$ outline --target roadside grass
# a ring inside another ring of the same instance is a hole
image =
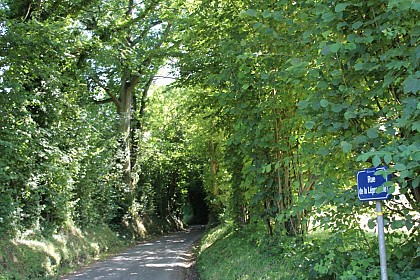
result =
[[[304,238],[298,238],[279,236],[268,237],[262,228],[248,226],[241,228],[236,228],[231,225],[225,224],[209,230],[202,240],[197,253],[197,269],[202,280],[254,280],[273,279],[277,280],[324,279],[359,280],[380,279],[380,275],[377,236],[372,232],[366,232],[360,229],[349,229],[345,231],[312,231]],[[406,242],[402,235],[399,239],[387,239],[388,274],[390,279],[403,280],[420,280],[420,248],[415,241]]]
[[[72,272],[95,261],[101,260],[121,252],[133,245],[138,241],[147,240],[167,232],[171,232],[182,227],[182,223],[174,219],[168,220],[156,220],[148,219],[138,220],[134,223],[122,227],[111,229],[106,223],[88,227],[83,230],[75,226],[72,222],[68,222],[57,232],[47,230],[42,232],[38,229],[28,230],[22,233],[16,238],[9,238],[5,236],[0,236],[0,280],[47,280],[58,279],[62,275]]]
[[[45,237],[34,232],[28,234],[20,238],[14,239],[0,239],[0,280],[47,279],[58,279],[59,275],[70,272],[76,268],[114,253],[118,252],[132,244],[132,240],[126,240],[122,238],[105,226],[92,228],[83,232],[72,225],[67,225],[63,230],[51,236]]]
[[[202,280],[218,279],[219,280],[231,280],[235,279],[239,280],[276,279],[308,279],[307,271],[302,264],[302,262],[296,254],[284,252],[280,247],[265,244],[264,237],[255,232],[251,233],[246,230],[235,230],[230,226],[224,225],[212,229],[205,237],[202,241],[199,249],[197,261],[197,267]]]

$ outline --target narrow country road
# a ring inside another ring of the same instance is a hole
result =
[[[187,230],[167,235],[156,240],[140,244],[132,248],[121,254],[104,261],[99,262],[84,270],[61,278],[63,280],[161,280],[184,280],[188,270],[193,263],[192,246],[202,235],[203,231],[203,227],[192,227]]]

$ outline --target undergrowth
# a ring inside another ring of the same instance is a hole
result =
[[[235,279],[239,280],[276,279],[309,279],[305,270],[300,264],[302,262],[296,254],[283,254],[279,247],[272,247],[268,244],[263,246],[263,237],[254,232],[244,231],[227,226],[220,226],[211,230],[202,241],[199,250],[197,262],[197,267],[202,280],[218,279],[219,280],[230,280]]]
[[[378,249],[375,235],[366,234],[361,231],[355,232],[320,232],[312,233],[304,238],[300,238],[281,236],[269,236],[261,231],[251,227],[237,228],[227,225],[223,225],[210,230],[202,240],[198,252],[197,267],[202,280],[241,280],[250,279],[254,280],[273,279],[283,280],[324,279],[356,280],[363,279],[380,279]],[[419,252],[415,244],[396,243],[396,241],[388,240],[387,246],[393,254],[388,253],[388,271],[389,279],[402,280],[420,280]],[[395,246],[404,251],[403,255],[395,255]]]
[[[105,226],[99,226],[83,231],[71,225],[68,225],[59,232],[48,237],[43,236],[35,232],[29,233],[20,238],[10,239],[0,239],[0,280],[52,279],[58,279],[59,275],[66,273],[79,266],[99,258],[127,247],[132,241],[122,238]]]
[[[122,251],[139,240],[145,240],[164,233],[184,228],[182,222],[174,218],[160,219],[143,218],[130,223],[123,223],[119,226],[111,229],[108,225],[102,224],[87,226],[82,230],[70,222],[66,222],[61,230],[43,230],[37,229],[29,230],[19,234],[14,238],[0,235],[0,280],[48,280],[58,279],[60,275],[75,271],[79,267]]]

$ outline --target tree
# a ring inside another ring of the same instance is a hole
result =
[[[2,81],[2,136],[2,164],[5,168],[1,178],[5,204],[2,213],[7,226],[1,228],[14,230],[29,228],[41,221],[43,227],[59,227],[69,220],[74,220],[82,225],[87,225],[93,221],[119,224],[123,219],[136,218],[136,191],[140,171],[136,165],[138,154],[139,131],[149,88],[155,73],[165,59],[165,53],[169,45],[169,31],[175,19],[173,11],[178,7],[176,2],[152,1],[145,3],[130,1],[77,1],[66,2],[48,1],[10,1],[1,6],[1,12],[6,20],[2,24],[1,61]],[[99,220],[100,213],[106,214]]]
[[[390,230],[405,228],[402,232],[393,232],[393,236],[406,236],[401,245],[413,261],[415,257],[418,219],[414,216],[418,209],[418,162],[417,104],[418,80],[418,35],[416,23],[418,19],[418,5],[411,1],[357,3],[353,1],[343,3],[307,1],[298,2],[279,1],[275,3],[239,1],[207,1],[206,7],[198,6],[192,11],[194,23],[186,26],[183,36],[185,53],[180,57],[178,65],[183,83],[202,87],[213,94],[213,109],[225,118],[222,128],[227,137],[220,142],[222,153],[219,172],[228,172],[228,187],[209,195],[209,200],[216,200],[216,195],[225,194],[228,198],[224,205],[227,216],[240,223],[250,221],[266,225],[270,234],[300,235],[307,232],[309,221],[326,229],[335,229],[330,240],[343,242],[343,253],[354,245],[350,239],[339,233],[344,230],[352,236],[364,236],[364,231],[354,216],[366,214],[370,209],[357,200],[354,171],[372,165],[390,165],[388,172],[395,174],[393,188],[395,199],[385,203],[392,213]],[[329,262],[327,253],[317,266],[319,274],[349,275],[353,263],[341,263],[326,269],[324,264]],[[203,24],[216,27],[210,35],[203,31]],[[366,244],[366,251],[373,252],[372,247]],[[410,261],[399,265],[411,267]],[[388,22],[389,18],[395,19],[395,24]],[[214,158],[211,148],[209,158]],[[335,249],[327,246],[327,252]],[[401,255],[402,249],[394,252]]]
[[[210,1],[209,7],[216,5],[217,9],[198,9],[197,27],[201,23],[200,18],[206,18],[206,24],[212,19],[212,25],[220,26],[218,33],[210,35],[203,33],[200,41],[196,39],[196,33],[191,32],[191,40],[187,36],[184,40],[191,44],[185,44],[186,52],[193,56],[181,57],[179,64],[181,75],[185,72],[186,82],[204,84],[213,88],[216,92],[213,107],[220,107],[226,118],[231,120],[224,123],[229,138],[227,143],[230,160],[235,177],[242,176],[242,182],[238,181],[233,186],[237,195],[244,194],[243,199],[234,199],[240,204],[233,206],[235,213],[242,213],[238,220],[245,221],[250,217],[259,221],[261,216],[272,234],[275,220],[279,221],[277,214],[291,211],[297,197],[304,195],[314,183],[314,177],[310,170],[309,162],[302,158],[302,121],[296,113],[296,104],[303,96],[305,84],[300,84],[297,78],[292,77],[302,73],[305,65],[299,57],[303,53],[289,46],[302,43],[291,36],[304,33],[305,25],[296,23],[289,30],[285,18],[291,21],[301,7],[297,5],[284,5],[282,11],[269,12],[278,5],[266,3],[253,3],[264,13],[254,9],[240,10],[252,4],[223,2],[217,4]],[[304,212],[302,208],[295,214],[284,216],[284,222],[277,223],[277,228],[295,235],[304,230]],[[280,41],[279,38],[289,38],[289,41]]]
[[[150,97],[150,105],[145,109],[144,130],[141,142],[141,150],[142,157],[139,164],[142,170],[138,192],[139,201],[142,208],[142,212],[155,220],[168,219],[174,224],[185,218],[188,223],[206,222],[208,218],[207,204],[204,200],[203,179],[203,170],[205,162],[205,155],[202,151],[206,141],[203,137],[201,128],[195,124],[199,121],[199,116],[191,111],[190,102],[197,92],[192,90],[171,88],[154,88]],[[183,217],[187,213],[188,217]]]
[[[177,9],[176,4],[169,1],[149,1],[142,3],[131,1],[110,1],[99,4],[85,14],[81,22],[86,28],[85,33],[92,37],[91,42],[82,52],[83,60],[89,85],[96,93],[95,102],[100,104],[108,102],[112,102],[115,106],[117,114],[117,126],[121,136],[122,154],[120,158],[124,172],[123,178],[127,191],[127,207],[133,207],[135,198],[136,178],[132,173],[135,168],[138,151],[138,146],[140,125],[146,102],[148,91],[154,76],[165,60],[165,54],[170,41],[169,36],[174,19],[172,10]],[[136,209],[132,209],[130,213],[135,214]],[[113,13],[109,14],[110,9]]]

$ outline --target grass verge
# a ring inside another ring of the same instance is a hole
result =
[[[197,267],[202,280],[243,280],[247,279],[258,280],[266,279],[287,280],[291,279],[358,280],[380,279],[380,271],[377,238],[374,234],[366,233],[360,229],[349,229],[345,231],[321,231],[311,232],[306,237],[268,236],[263,229],[256,226],[248,226],[241,228],[237,228],[227,225],[221,225],[209,231],[203,239],[198,250]],[[403,280],[420,280],[420,249],[416,238],[407,239],[407,235],[402,233],[397,240],[387,239],[388,279]]]
[[[302,262],[299,260],[300,256],[279,251],[281,247],[272,247],[268,244],[262,246],[264,237],[256,232],[252,233],[246,230],[236,230],[226,224],[215,228],[209,231],[202,241],[198,252],[197,267],[202,280],[218,279],[219,280],[231,280],[235,279],[240,280],[250,279],[254,280],[261,279],[309,279],[304,267],[298,265]],[[281,253],[283,257],[278,257]]]
[[[83,266],[121,252],[138,241],[149,239],[167,232],[171,232],[183,228],[182,223],[175,219],[167,219],[163,220],[149,219],[136,220],[119,228],[120,234],[114,231],[108,226],[104,224],[90,227],[82,230],[74,226],[71,222],[67,222],[63,228],[57,232],[46,231],[42,233],[38,230],[28,230],[17,238],[0,238],[0,280],[48,280],[59,279],[60,275],[72,272]]]
[[[8,240],[6,239],[0,240],[0,280],[49,279],[58,279],[59,275],[69,272],[83,264],[85,264],[110,254],[118,252],[132,244],[131,240],[121,238],[106,226],[96,227],[83,231],[71,225],[67,225],[64,229],[59,232],[48,237],[33,233],[17,239]]]

